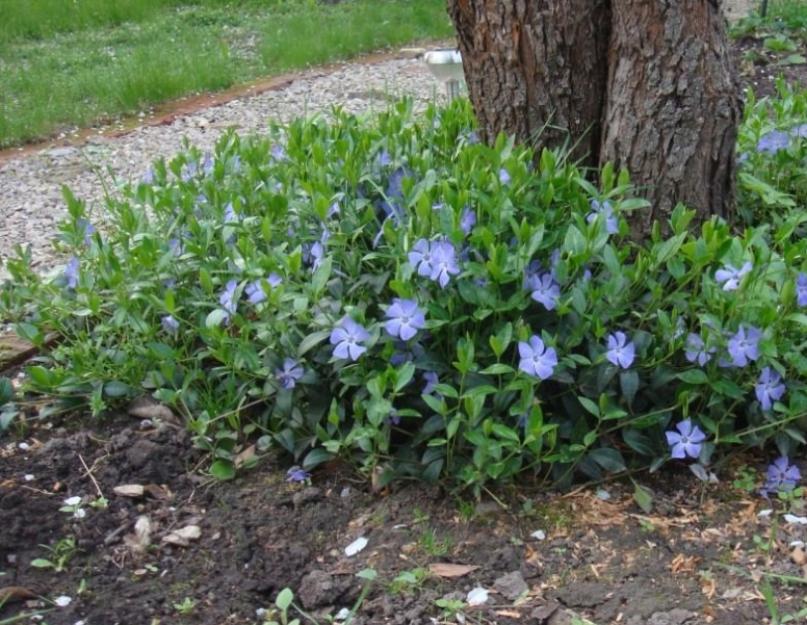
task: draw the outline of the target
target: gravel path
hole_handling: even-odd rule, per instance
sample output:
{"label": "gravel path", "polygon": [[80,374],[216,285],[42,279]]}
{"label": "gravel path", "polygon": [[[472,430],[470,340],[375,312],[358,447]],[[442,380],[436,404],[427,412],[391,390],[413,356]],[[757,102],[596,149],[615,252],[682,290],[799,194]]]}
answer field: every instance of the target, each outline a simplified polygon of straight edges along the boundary
{"label": "gravel path", "polygon": [[[17,157],[0,164],[0,258],[10,257],[16,244],[31,244],[35,268],[45,269],[57,263],[58,259],[50,243],[66,210],[61,191],[62,184],[68,186],[78,198],[86,200],[96,221],[102,220],[104,183],[111,189],[124,182],[139,179],[153,160],[162,157],[169,158],[181,150],[184,137],[203,150],[211,149],[225,129],[236,127],[241,134],[261,132],[269,119],[285,122],[307,113],[327,112],[333,105],[339,104],[349,112],[360,113],[384,110],[389,99],[407,94],[413,97],[420,108],[442,94],[441,85],[432,78],[422,61],[414,58],[398,58],[374,63],[354,63],[338,66],[335,71],[324,74],[321,69],[305,72],[283,87],[254,96],[235,99],[221,105],[200,109],[189,115],[178,117],[168,124],[142,127],[120,137],[95,136],[76,146],[52,147]],[[0,280],[9,276],[0,266]]]}

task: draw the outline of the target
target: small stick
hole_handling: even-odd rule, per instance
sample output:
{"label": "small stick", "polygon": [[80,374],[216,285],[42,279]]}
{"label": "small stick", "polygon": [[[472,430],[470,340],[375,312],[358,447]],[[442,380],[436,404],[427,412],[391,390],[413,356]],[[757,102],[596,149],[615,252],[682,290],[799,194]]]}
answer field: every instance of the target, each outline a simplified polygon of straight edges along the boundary
{"label": "small stick", "polygon": [[91,480],[94,485],[99,497],[103,499],[104,497],[103,493],[97,481],[93,475],[92,472],[84,460],[81,454],[79,452],[78,456],[86,472],[86,474]]}

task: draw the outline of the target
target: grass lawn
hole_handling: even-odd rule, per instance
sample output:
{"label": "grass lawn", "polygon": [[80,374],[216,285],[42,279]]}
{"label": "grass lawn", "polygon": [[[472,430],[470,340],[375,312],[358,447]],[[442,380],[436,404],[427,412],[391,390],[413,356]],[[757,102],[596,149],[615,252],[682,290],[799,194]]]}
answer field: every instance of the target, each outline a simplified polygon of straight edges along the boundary
{"label": "grass lawn", "polygon": [[0,148],[48,137],[65,126],[86,126],[96,121],[136,112],[154,103],[202,91],[215,91],[264,75],[290,70],[418,40],[450,37],[454,33],[442,0],[347,0],[335,5],[322,5],[309,0],[67,0],[0,0]]}

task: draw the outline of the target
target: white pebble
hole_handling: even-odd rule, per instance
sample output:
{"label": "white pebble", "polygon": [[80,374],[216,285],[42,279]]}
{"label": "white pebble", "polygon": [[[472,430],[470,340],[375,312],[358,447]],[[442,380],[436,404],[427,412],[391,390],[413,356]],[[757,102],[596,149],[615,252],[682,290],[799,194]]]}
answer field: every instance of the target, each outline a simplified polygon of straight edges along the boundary
{"label": "white pebble", "polygon": [[466,601],[469,606],[477,606],[482,605],[488,601],[488,591],[481,587],[476,587],[467,593]]}
{"label": "white pebble", "polygon": [[344,549],[346,556],[351,557],[359,553],[366,547],[369,542],[367,538],[363,537],[359,537]]}
{"label": "white pebble", "polygon": [[72,602],[72,598],[68,596],[62,595],[55,598],[53,603],[59,607],[67,607]]}

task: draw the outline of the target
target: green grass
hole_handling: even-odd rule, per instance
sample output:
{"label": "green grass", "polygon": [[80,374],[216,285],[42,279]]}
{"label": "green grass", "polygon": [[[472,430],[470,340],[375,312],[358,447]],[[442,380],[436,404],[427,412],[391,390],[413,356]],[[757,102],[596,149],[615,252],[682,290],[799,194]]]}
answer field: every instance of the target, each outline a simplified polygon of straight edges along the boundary
{"label": "green grass", "polygon": [[447,38],[453,33],[443,0],[349,0],[333,6],[322,6],[310,0],[67,0],[0,0],[0,148],[48,137],[66,127],[82,126],[137,112],[159,102],[198,92],[218,90],[265,75],[353,56],[360,53],[417,40]]}
{"label": "green grass", "polygon": [[748,17],[741,20],[732,27],[732,34],[736,37],[752,35],[758,33],[766,33],[777,32],[787,34],[807,41],[807,2],[803,0],[770,0],[765,18],[760,17],[761,0],[757,0],[756,10]]}

